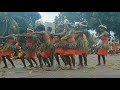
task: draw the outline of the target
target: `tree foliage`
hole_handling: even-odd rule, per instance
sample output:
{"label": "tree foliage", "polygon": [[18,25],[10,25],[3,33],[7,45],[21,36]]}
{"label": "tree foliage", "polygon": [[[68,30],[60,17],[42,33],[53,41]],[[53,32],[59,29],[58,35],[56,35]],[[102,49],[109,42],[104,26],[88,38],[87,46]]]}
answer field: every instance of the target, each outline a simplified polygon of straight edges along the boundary
{"label": "tree foliage", "polygon": [[[0,35],[4,35],[3,36],[7,35],[11,32],[16,33],[21,33],[26,32],[26,30],[29,24],[31,23],[33,26],[34,28],[35,24],[35,21],[40,18],[41,18],[41,15],[37,12],[0,12]],[[15,32],[14,30],[15,28]]]}
{"label": "tree foliage", "polygon": [[61,20],[63,23],[64,16],[66,16],[68,20],[72,23],[77,22],[79,22],[81,18],[85,18],[88,22],[88,25],[89,29],[96,29],[97,32],[99,32],[98,26],[101,24],[105,24],[108,28],[108,31],[112,31],[115,32],[115,35],[120,38],[120,37],[119,33],[120,35],[119,29],[120,31],[120,12],[62,12],[58,15],[60,16],[56,19],[55,18],[55,22],[57,22]]}

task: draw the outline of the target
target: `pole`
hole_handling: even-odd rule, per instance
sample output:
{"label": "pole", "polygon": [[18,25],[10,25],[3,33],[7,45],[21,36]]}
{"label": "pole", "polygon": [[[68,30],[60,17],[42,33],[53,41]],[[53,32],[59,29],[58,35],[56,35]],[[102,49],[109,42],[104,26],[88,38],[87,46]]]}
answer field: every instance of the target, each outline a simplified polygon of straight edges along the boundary
{"label": "pole", "polygon": [[102,26],[102,23],[100,19],[99,20],[99,21]]}

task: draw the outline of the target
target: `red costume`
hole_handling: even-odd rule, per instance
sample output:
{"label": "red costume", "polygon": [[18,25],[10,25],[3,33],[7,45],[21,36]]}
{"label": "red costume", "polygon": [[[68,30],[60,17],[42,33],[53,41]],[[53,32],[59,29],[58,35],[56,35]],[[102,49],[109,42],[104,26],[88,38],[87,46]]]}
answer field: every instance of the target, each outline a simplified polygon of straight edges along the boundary
{"label": "red costume", "polygon": [[[35,59],[35,45],[34,38],[27,38],[25,46],[26,46],[27,50],[25,51],[26,57],[31,57]],[[32,50],[32,48],[33,48],[33,49]]]}
{"label": "red costume", "polygon": [[[108,40],[108,36],[107,35],[103,35],[101,38],[102,42],[102,45],[100,46],[103,46],[98,49],[98,55],[103,55],[107,56],[108,52],[108,47],[109,49],[108,44],[109,44]],[[106,44],[106,48],[105,46]]]}
{"label": "red costume", "polygon": [[75,55],[76,53],[76,45],[75,36],[77,35],[73,34],[69,34],[71,35],[68,35],[66,46],[64,50],[64,55]]}
{"label": "red costume", "polygon": [[[51,55],[51,49],[49,45],[46,49],[45,47],[47,46],[45,45],[49,43],[50,43],[50,37],[47,32],[44,32],[43,40],[40,41],[42,41],[40,45],[40,48],[45,48],[42,50],[37,51],[37,54],[40,54],[42,57],[47,58]],[[46,43],[46,44],[45,44],[45,43]]]}
{"label": "red costume", "polygon": [[[12,46],[13,43],[15,43],[15,40],[12,38],[8,38],[5,46],[2,47],[5,49],[2,49],[2,53],[1,51],[0,56],[13,56],[14,52],[15,51],[10,50],[10,47],[11,45]],[[7,48],[7,45],[10,44],[10,46],[8,46]]]}

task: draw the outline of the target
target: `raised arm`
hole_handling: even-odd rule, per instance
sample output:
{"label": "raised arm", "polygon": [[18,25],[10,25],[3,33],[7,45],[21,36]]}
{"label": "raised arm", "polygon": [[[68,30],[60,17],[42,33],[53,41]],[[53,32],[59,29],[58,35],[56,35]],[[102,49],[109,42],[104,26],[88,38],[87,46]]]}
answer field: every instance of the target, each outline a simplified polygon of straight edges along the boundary
{"label": "raised arm", "polygon": [[0,36],[0,39],[4,39],[6,37]]}

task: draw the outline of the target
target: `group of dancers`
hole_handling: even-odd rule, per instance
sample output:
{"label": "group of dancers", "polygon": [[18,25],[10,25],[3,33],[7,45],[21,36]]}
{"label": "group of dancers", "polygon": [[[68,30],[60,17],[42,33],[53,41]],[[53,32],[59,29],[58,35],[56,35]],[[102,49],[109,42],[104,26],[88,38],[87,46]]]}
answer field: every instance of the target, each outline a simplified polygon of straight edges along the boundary
{"label": "group of dancers", "polygon": [[[46,30],[43,24],[38,25],[35,29],[28,27],[26,33],[20,34],[11,34],[7,36],[3,37],[2,35],[0,38],[1,42],[5,42],[4,43],[0,45],[1,50],[0,51],[0,55],[1,59],[4,63],[5,66],[2,68],[8,68],[8,66],[6,60],[7,60],[11,63],[12,67],[15,67],[15,65],[13,61],[16,57],[17,58],[21,59],[22,63],[23,63],[24,67],[27,67],[25,60],[26,60],[30,63],[29,67],[36,67],[40,66],[40,68],[43,68],[44,64],[50,67],[54,66],[54,60],[56,60],[59,68],[61,67],[61,61],[59,60],[62,60],[66,69],[68,69],[72,70],[76,69],[76,63],[75,65],[76,59],[75,61],[75,56],[78,56],[79,58],[79,64],[77,64],[81,67],[86,66],[88,65],[87,61],[87,57],[89,53],[89,43],[90,35],[87,29],[87,23],[88,22],[84,21],[82,23],[81,21],[80,27],[81,27],[79,31],[76,31],[72,25],[65,23],[63,25],[59,25],[56,30],[56,34],[52,34],[50,29]],[[101,58],[102,56],[104,66],[106,64],[105,57],[108,53],[108,51],[110,48],[110,44],[108,39],[109,35],[109,34],[107,31],[107,27],[104,25],[100,25],[99,28],[101,35],[98,37],[96,37],[101,39],[101,42],[96,46],[98,57],[98,66],[101,65]],[[37,61],[37,59],[39,61],[39,65]],[[34,62],[36,66],[34,66],[33,62]]]}

